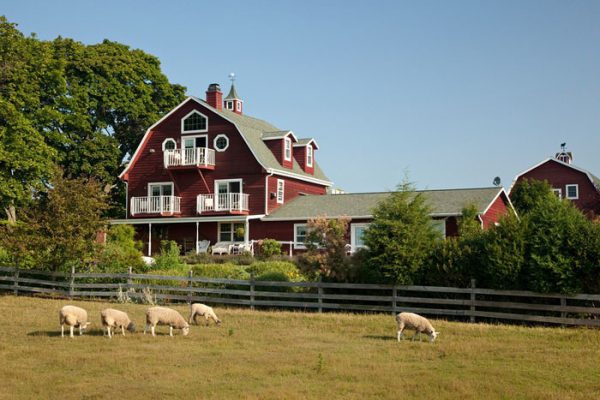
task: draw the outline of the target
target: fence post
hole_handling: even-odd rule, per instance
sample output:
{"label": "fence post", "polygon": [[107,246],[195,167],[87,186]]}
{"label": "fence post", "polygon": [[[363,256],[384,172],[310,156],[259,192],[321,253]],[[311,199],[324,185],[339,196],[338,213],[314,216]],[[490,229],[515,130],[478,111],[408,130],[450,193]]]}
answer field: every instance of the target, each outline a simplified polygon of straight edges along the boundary
{"label": "fence post", "polygon": [[470,309],[470,322],[473,323],[475,322],[475,317],[474,312],[475,314],[475,308],[476,294],[474,290],[476,287],[476,281],[475,279],[471,279],[471,287],[470,300],[471,304]]}
{"label": "fence post", "polygon": [[127,284],[126,287],[126,291],[129,291],[131,288],[133,284],[132,277],[131,278],[132,272],[132,268],[130,265],[128,268]]}
{"label": "fence post", "polygon": [[[562,297],[561,295],[560,301],[561,307],[566,307],[567,305],[567,299],[565,295],[563,295]],[[566,311],[561,311],[561,318],[566,318],[567,316],[567,315]]]}
{"label": "fence post", "polygon": [[18,285],[19,273],[19,265],[17,260],[16,265],[14,271],[13,280],[14,278],[13,285],[13,292],[16,297],[18,294],[18,289],[19,283]]}
{"label": "fence post", "polygon": [[397,287],[398,286],[394,285],[392,291],[392,312],[394,316],[397,312]]}
{"label": "fence post", "polygon": [[319,276],[319,279],[317,283],[318,295],[318,312],[321,313],[322,313],[323,307],[323,293],[322,280],[322,276]]}
{"label": "fence post", "polygon": [[71,300],[73,299],[74,291],[74,280],[75,268],[73,265],[71,268],[70,274],[69,293],[69,300]]}
{"label": "fence post", "polygon": [[254,297],[255,287],[254,275],[255,274],[251,273],[250,278],[250,306],[251,310],[255,310],[254,309],[255,295]]}
{"label": "fence post", "polygon": [[187,297],[188,297],[188,305],[191,305],[192,301],[192,289],[193,281],[192,283],[193,272],[191,269],[188,274],[188,287],[189,289]]}

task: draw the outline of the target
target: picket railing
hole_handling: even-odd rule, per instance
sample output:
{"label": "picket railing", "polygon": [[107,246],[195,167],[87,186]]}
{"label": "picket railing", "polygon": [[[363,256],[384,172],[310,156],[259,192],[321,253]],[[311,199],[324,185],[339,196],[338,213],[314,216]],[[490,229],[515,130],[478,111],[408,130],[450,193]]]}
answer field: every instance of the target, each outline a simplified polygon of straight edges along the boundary
{"label": "picket railing", "polygon": [[537,323],[600,327],[600,295],[580,294],[569,295],[559,294],[544,294],[526,291],[495,290],[476,287],[474,280],[469,288],[334,283],[320,282],[287,282],[240,280],[194,277],[191,272],[188,276],[166,276],[149,274],[117,273],[63,273],[0,267],[0,290],[14,294],[38,293],[70,298],[149,299],[159,302],[201,302],[265,308],[287,308],[319,311],[360,311],[394,313],[405,311],[415,312],[429,316],[437,316],[474,322],[499,320],[522,321]]}

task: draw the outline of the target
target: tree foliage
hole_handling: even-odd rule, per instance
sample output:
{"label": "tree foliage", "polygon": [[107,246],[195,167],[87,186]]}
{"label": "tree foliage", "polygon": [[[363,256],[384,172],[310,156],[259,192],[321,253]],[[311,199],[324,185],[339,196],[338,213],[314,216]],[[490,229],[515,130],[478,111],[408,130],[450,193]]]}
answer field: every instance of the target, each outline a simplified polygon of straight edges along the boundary
{"label": "tree foliage", "polygon": [[371,267],[380,270],[382,275],[392,282],[400,284],[412,284],[416,279],[424,263],[430,256],[436,243],[440,236],[431,223],[430,210],[422,193],[415,193],[414,189],[409,183],[404,183],[393,193],[379,204],[373,213],[373,221],[365,232],[364,241],[368,249],[368,262]]}

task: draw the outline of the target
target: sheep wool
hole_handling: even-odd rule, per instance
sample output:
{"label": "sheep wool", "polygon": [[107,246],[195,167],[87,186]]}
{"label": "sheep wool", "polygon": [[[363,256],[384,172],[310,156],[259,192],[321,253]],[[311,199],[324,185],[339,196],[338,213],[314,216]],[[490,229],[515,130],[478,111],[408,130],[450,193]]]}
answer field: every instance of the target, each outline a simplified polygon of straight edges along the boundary
{"label": "sheep wool", "polygon": [[82,335],[85,329],[91,324],[88,319],[87,311],[82,308],[76,306],[68,305],[61,308],[59,312],[59,320],[61,327],[61,337],[64,337],[64,328],[65,324],[69,326],[70,332],[70,337],[73,338],[74,336],[74,327],[79,327],[79,334]]}
{"label": "sheep wool", "polygon": [[106,334],[107,332],[109,338],[112,338],[111,332],[111,328],[113,328],[113,334],[115,329],[120,328],[123,336],[125,336],[125,329],[131,332],[135,332],[135,325],[130,319],[126,313],[115,309],[108,308],[101,311],[101,321],[103,329],[106,329]]}
{"label": "sheep wool", "polygon": [[412,338],[413,341],[419,333],[419,340],[421,340],[421,333],[423,332],[429,336],[429,342],[434,342],[440,332],[436,332],[431,323],[426,318],[414,313],[403,312],[396,315],[397,329],[397,341],[401,340],[404,329],[414,329],[415,333]]}
{"label": "sheep wool", "polygon": [[173,309],[165,307],[152,307],[147,310],[146,315],[146,325],[143,333],[146,334],[147,329],[151,328],[152,335],[155,336],[155,329],[156,325],[169,325],[169,335],[173,337],[173,328],[182,329],[182,333],[185,337],[189,332],[189,325],[180,313]]}
{"label": "sheep wool", "polygon": [[206,305],[204,304],[196,303],[191,305],[191,311],[189,320],[190,325],[192,322],[198,324],[197,317],[205,317],[205,323],[208,327],[209,319],[212,319],[216,325],[220,325],[221,321],[216,315],[212,307]]}

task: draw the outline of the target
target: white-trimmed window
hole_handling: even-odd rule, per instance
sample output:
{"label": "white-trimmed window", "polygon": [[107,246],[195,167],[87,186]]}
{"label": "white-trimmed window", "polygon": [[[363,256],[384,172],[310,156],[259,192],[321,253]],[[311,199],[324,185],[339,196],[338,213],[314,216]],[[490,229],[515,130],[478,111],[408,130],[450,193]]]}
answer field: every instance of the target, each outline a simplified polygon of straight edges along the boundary
{"label": "white-trimmed window", "polygon": [[241,102],[237,101],[239,102],[236,102],[236,111],[239,111],[237,112],[241,111]]}
{"label": "white-trimmed window", "polygon": [[187,149],[193,148],[197,148],[199,147],[204,148],[208,147],[208,137],[205,133],[205,135],[198,135],[188,136],[182,137],[182,141],[183,145],[182,148]]}
{"label": "white-trimmed window", "polygon": [[552,192],[560,199],[562,199],[562,190],[559,188],[552,188]]}
{"label": "white-trimmed window", "polygon": [[233,101],[226,101],[225,104],[225,108],[229,110],[233,110]]}
{"label": "white-trimmed window", "polygon": [[306,164],[308,167],[312,167],[313,165],[313,148],[311,145],[307,145],[309,146],[306,146]]}
{"label": "white-trimmed window", "polygon": [[174,194],[173,186],[173,182],[154,182],[152,183],[148,183],[148,196],[173,196]]}
{"label": "white-trimmed window", "polygon": [[245,240],[243,232],[245,231],[245,223],[219,223],[219,241],[228,242],[242,242]]}
{"label": "white-trimmed window", "polygon": [[176,149],[176,142],[175,140],[171,138],[166,138],[162,144],[162,148],[163,152],[166,150],[172,150]]}
{"label": "white-trimmed window", "polygon": [[284,160],[289,161],[291,161],[292,153],[292,142],[290,138],[289,137],[285,137],[284,140]]}
{"label": "white-trimmed window", "polygon": [[181,133],[191,133],[208,132],[208,120],[206,116],[195,110],[193,110],[181,119]]}
{"label": "white-trimmed window", "polygon": [[566,186],[566,198],[571,200],[575,200],[578,199],[578,184],[569,184],[567,185]]}
{"label": "white-trimmed window", "polygon": [[354,252],[360,249],[367,247],[364,242],[364,232],[368,229],[369,225],[368,223],[352,223],[351,226],[351,251]]}
{"label": "white-trimmed window", "polygon": [[308,232],[308,225],[306,224],[294,224],[294,249],[306,249],[305,243],[307,238]]}
{"label": "white-trimmed window", "polygon": [[446,236],[446,220],[444,219],[435,219],[431,221],[433,228],[440,233],[443,238],[447,237]]}
{"label": "white-trimmed window", "polygon": [[285,181],[281,179],[277,179],[277,193],[276,195],[277,203],[282,204],[284,203],[284,195]]}
{"label": "white-trimmed window", "polygon": [[227,149],[229,145],[229,141],[228,137],[224,134],[219,134],[214,138],[213,145],[216,151],[222,152],[226,150]]}

